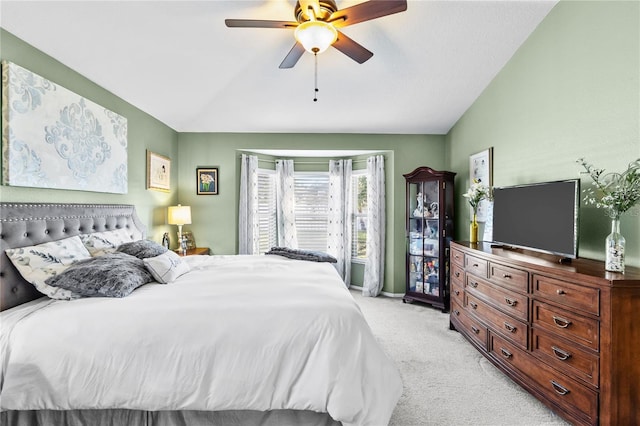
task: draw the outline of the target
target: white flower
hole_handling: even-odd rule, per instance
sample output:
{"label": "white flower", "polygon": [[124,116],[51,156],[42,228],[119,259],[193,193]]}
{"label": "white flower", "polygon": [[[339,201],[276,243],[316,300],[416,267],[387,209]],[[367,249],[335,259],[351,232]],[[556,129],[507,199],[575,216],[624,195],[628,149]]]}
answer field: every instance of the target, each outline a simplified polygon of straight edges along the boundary
{"label": "white flower", "polygon": [[467,198],[473,210],[476,214],[478,206],[482,200],[487,199],[491,199],[491,189],[487,186],[474,179],[472,184],[466,193],[463,194],[463,197]]}

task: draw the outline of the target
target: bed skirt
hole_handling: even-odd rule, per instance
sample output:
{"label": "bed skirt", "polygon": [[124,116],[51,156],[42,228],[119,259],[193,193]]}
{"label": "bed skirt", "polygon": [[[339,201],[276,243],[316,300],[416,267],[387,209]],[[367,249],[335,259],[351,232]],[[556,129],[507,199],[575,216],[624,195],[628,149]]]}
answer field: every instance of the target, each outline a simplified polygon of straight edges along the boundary
{"label": "bed skirt", "polygon": [[71,410],[67,411],[49,410],[15,411],[5,411],[0,413],[0,424],[7,426],[83,426],[87,425],[98,426],[210,426],[297,426],[301,425],[318,426],[338,426],[342,424],[334,420],[326,413],[319,413],[310,411],[288,410],[276,410],[264,412],[244,410],[235,410],[211,412],[205,411],[151,411],[115,409],[111,410]]}

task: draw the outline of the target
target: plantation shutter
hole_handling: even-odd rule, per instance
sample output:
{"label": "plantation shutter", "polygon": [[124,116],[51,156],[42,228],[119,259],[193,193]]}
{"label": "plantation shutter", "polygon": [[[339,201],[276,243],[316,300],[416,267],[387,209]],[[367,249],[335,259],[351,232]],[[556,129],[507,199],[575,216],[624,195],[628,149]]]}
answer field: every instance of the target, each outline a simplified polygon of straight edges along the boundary
{"label": "plantation shutter", "polygon": [[298,246],[302,249],[323,251],[327,251],[327,228],[328,206],[329,175],[325,172],[296,172],[294,180],[295,202],[296,202],[295,211],[296,229],[298,240]]}
{"label": "plantation shutter", "polygon": [[276,205],[275,184],[275,172],[267,170],[258,170],[258,205],[259,227],[259,253],[262,254],[268,251],[272,247],[277,245]]}

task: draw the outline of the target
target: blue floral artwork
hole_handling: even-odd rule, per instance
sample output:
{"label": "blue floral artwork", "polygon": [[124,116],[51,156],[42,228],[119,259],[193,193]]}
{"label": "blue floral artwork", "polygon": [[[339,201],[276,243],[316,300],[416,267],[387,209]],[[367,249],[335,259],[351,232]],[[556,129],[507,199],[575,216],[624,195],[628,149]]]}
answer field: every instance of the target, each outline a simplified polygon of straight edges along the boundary
{"label": "blue floral artwork", "polygon": [[13,186],[92,191],[124,194],[128,191],[127,170],[127,119],[26,69],[7,61],[2,61],[2,112],[4,125],[2,131],[3,156],[2,167],[3,184]]}

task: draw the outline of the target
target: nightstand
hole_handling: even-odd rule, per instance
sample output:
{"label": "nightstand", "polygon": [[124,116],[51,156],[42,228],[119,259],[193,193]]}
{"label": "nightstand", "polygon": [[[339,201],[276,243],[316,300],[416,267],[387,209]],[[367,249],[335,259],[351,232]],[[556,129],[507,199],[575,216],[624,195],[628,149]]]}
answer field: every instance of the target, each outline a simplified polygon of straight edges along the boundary
{"label": "nightstand", "polygon": [[[186,255],[209,255],[210,249],[207,247],[197,247],[192,249],[188,249]],[[183,254],[181,254],[180,250],[174,250],[175,252],[181,256],[183,256]]]}

